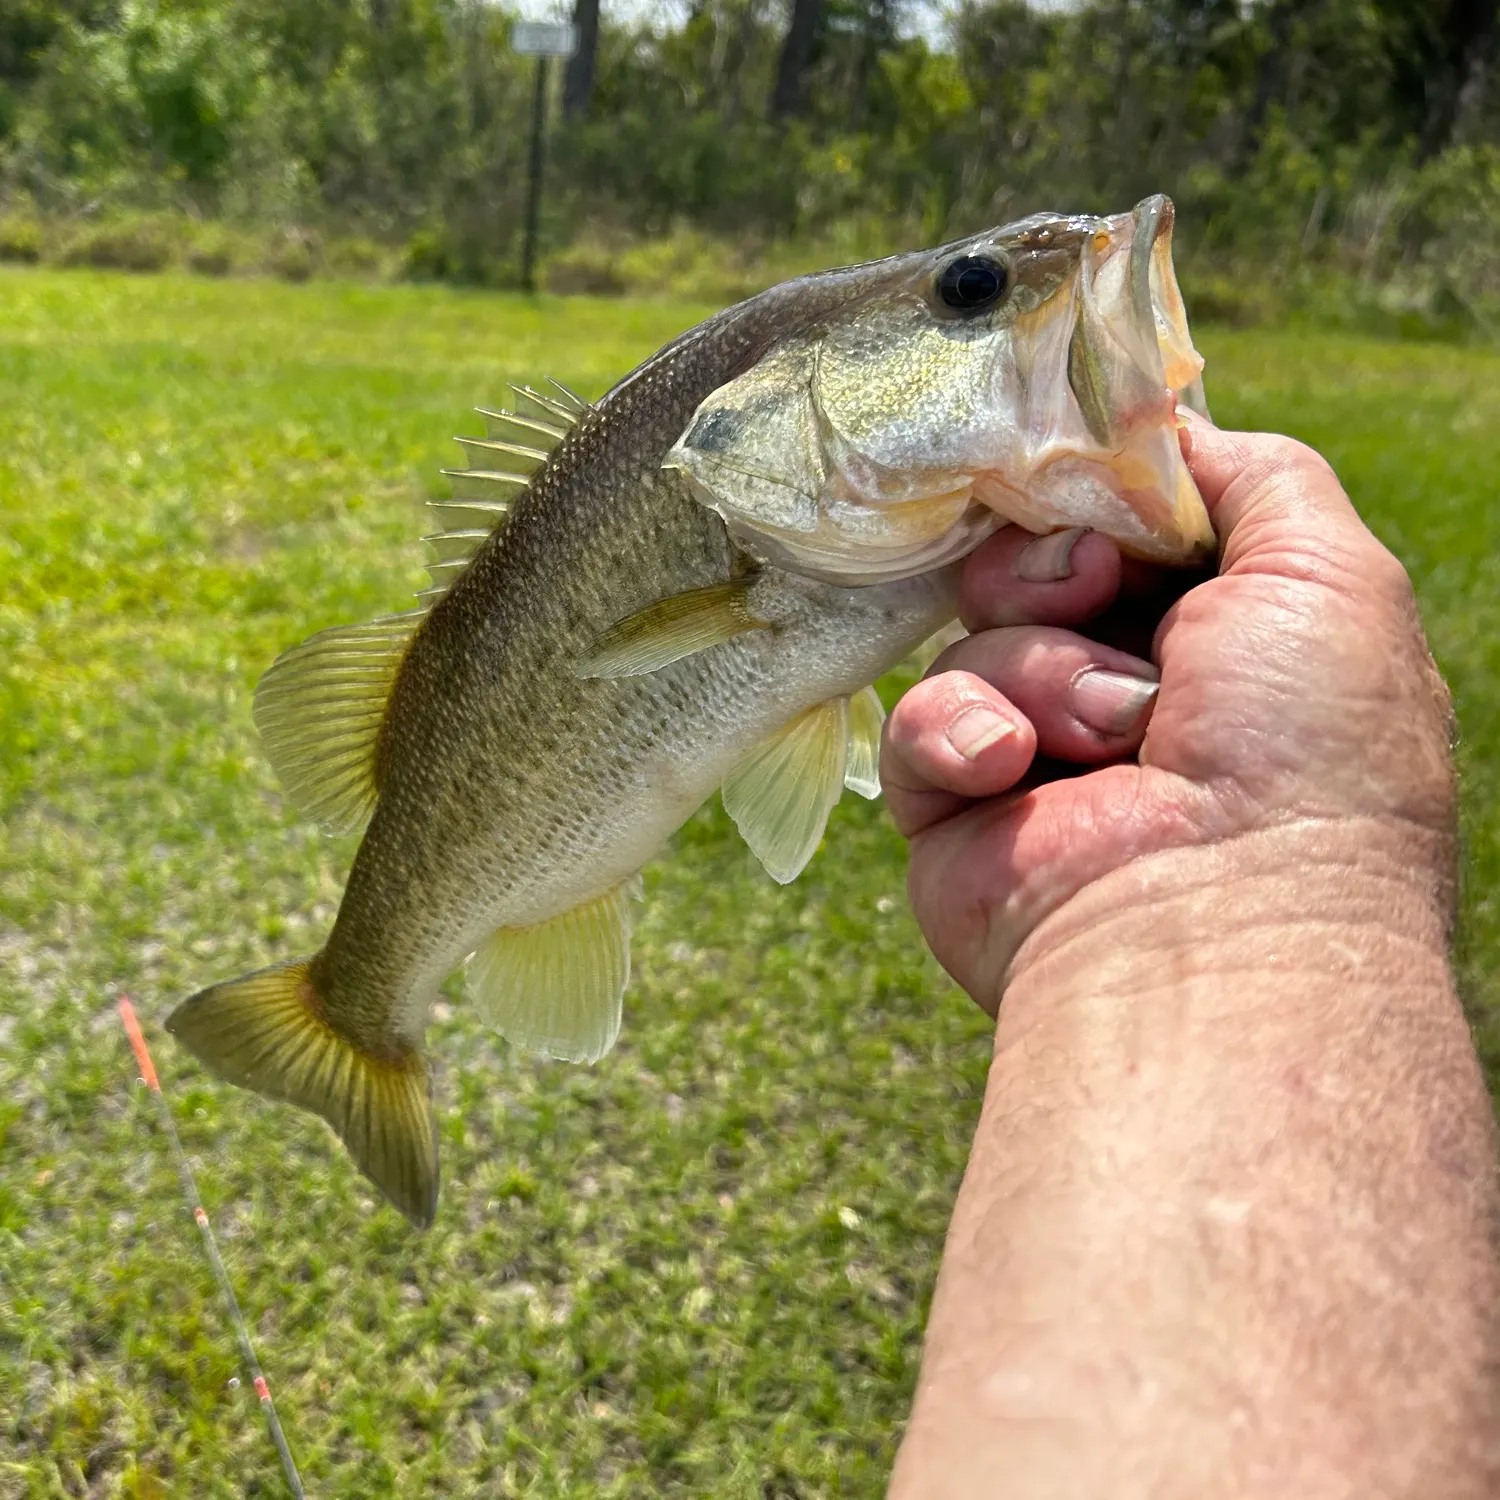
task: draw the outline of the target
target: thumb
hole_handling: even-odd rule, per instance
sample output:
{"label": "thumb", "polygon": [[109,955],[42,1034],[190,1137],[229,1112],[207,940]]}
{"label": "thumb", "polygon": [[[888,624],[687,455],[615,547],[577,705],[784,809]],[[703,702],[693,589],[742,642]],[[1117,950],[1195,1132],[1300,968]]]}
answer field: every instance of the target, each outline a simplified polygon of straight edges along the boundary
{"label": "thumb", "polygon": [[1253,549],[1258,552],[1268,547],[1304,553],[1330,542],[1346,545],[1370,537],[1330,465],[1311,447],[1287,436],[1221,430],[1197,414],[1181,409],[1179,434],[1185,459],[1222,542],[1222,571],[1229,571]]}

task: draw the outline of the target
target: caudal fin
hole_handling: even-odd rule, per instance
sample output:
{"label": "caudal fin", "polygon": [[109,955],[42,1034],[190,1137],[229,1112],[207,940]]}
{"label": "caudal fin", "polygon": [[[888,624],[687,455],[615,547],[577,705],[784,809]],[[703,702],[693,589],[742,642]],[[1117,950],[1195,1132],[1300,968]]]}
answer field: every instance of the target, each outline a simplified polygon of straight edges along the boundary
{"label": "caudal fin", "polygon": [[381,1057],[359,1048],[330,1028],[310,973],[310,960],[298,960],[257,971],[238,980],[204,989],[177,1007],[166,1028],[196,1056],[228,1081],[314,1111],[335,1128],[359,1167],[412,1223],[425,1229],[434,1219],[438,1190],[437,1147],[425,1065],[415,1048]]}

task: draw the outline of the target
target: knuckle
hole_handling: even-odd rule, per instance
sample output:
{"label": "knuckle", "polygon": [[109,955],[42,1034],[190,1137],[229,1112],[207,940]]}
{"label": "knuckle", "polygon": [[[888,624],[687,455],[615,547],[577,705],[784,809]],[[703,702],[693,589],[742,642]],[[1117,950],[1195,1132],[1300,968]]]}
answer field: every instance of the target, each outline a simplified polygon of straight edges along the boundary
{"label": "knuckle", "polygon": [[1301,440],[1284,436],[1276,438],[1277,449],[1275,461],[1279,469],[1303,479],[1313,478],[1338,483],[1337,477],[1330,463],[1320,452]]}
{"label": "knuckle", "polygon": [[1287,437],[1276,437],[1264,455],[1259,478],[1262,483],[1296,496],[1315,496],[1329,491],[1342,497],[1342,485],[1331,465],[1318,451],[1299,440]]}
{"label": "knuckle", "polygon": [[990,694],[975,675],[967,671],[953,670],[929,680],[930,690],[928,702],[931,713],[946,721],[959,713],[978,704],[990,702]]}
{"label": "knuckle", "polygon": [[1414,614],[1416,605],[1415,590],[1408,570],[1398,557],[1382,544],[1373,542],[1369,566],[1371,581],[1385,599]]}
{"label": "knuckle", "polygon": [[1281,433],[1256,433],[1248,435],[1245,468],[1261,478],[1283,475],[1332,475],[1332,468],[1316,449],[1299,439]]}

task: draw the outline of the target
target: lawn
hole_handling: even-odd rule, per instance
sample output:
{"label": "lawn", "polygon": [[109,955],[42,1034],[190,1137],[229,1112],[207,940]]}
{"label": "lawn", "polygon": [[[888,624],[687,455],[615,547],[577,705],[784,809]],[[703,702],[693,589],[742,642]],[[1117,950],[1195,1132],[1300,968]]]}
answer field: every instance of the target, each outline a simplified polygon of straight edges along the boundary
{"label": "lawn", "polygon": [[[705,310],[674,304],[521,299],[406,287],[371,289],[16,271],[0,274],[0,906],[0,1497],[279,1495],[282,1482],[253,1398],[233,1385],[237,1356],[156,1120],[113,1015],[119,992],[135,998],[311,1495],[878,1496],[912,1387],[937,1256],[985,1078],[988,1027],[924,954],[904,901],[904,851],[880,810],[848,797],[808,873],[784,890],[764,877],[716,805],[699,814],[647,878],[622,1044],[594,1070],[513,1055],[455,1004],[433,1024],[445,1184],[437,1225],[423,1237],[382,1206],[315,1119],[217,1084],[174,1049],[159,1024],[176,999],[205,982],[313,948],[334,911],[352,844],[323,838],[283,806],[249,722],[250,688],[277,651],[317,628],[403,607],[422,581],[419,502],[438,494],[470,405],[504,399],[504,380],[552,374],[591,394]],[[1373,525],[1410,566],[1462,720],[1467,884],[1461,968],[1487,1062],[1500,1068],[1500,534],[1493,437],[1500,428],[1500,353],[1294,333],[1203,332],[1219,420],[1291,430],[1327,451]]]}

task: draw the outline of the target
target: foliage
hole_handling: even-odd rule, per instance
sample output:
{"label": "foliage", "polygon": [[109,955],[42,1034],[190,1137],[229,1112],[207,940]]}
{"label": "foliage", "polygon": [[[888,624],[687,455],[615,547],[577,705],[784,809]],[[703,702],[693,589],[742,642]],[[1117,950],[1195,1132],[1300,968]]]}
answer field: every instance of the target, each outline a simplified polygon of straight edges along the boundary
{"label": "foliage", "polygon": [[96,223],[86,222],[78,226],[62,243],[57,258],[60,264],[141,271],[160,271],[172,263],[177,246],[170,219],[157,215],[135,215]]}
{"label": "foliage", "polygon": [[[989,1027],[926,958],[904,903],[902,847],[880,807],[847,797],[809,871],[785,889],[764,877],[716,805],[693,820],[648,875],[622,1045],[595,1069],[515,1056],[459,1002],[433,1024],[445,1188],[437,1226],[418,1237],[372,1196],[318,1121],[213,1081],[170,1044],[159,1021],[193,987],[308,948],[328,924],[350,854],[285,808],[249,722],[250,687],[276,652],[316,628],[401,607],[422,584],[419,513],[469,406],[548,372],[591,395],[707,309],[670,303],[509,297],[424,287],[295,286],[11,268],[0,272],[0,403],[9,416],[0,462],[0,1189],[0,1498],[93,1494],[218,1497],[276,1493],[275,1460],[248,1390],[172,1166],[112,1010],[119,990],[135,997],[311,1493],[327,1496],[879,1496],[909,1398],[936,1260],[986,1075]],[[1294,431],[1327,451],[1370,521],[1411,568],[1460,720],[1466,856],[1463,978],[1492,1077],[1500,1079],[1500,518],[1492,500],[1500,354],[1296,332],[1209,333],[1209,392],[1221,421]]]}
{"label": "foliage", "polygon": [[[552,251],[581,239],[649,240],[683,226],[746,246],[859,239],[905,244],[959,234],[1044,205],[1114,210],[1153,190],[1176,197],[1189,247],[1273,286],[1299,265],[1332,266],[1372,282],[1417,281],[1431,298],[1493,299],[1500,275],[1500,218],[1495,188],[1500,137],[1500,58],[1492,0],[1415,6],[1396,0],[1088,0],[1066,9],[1037,9],[1019,0],[964,0],[942,45],[905,33],[903,0],[802,0],[818,17],[796,111],[773,119],[770,105],[788,10],[767,0],[699,0],[678,25],[603,22],[591,101],[557,129],[542,237]],[[533,63],[509,51],[504,13],[466,0],[79,0],[20,0],[0,16],[0,194],[35,202],[46,216],[171,209],[263,234],[273,228],[375,241],[412,276],[497,284],[516,275]],[[320,257],[294,240],[281,248],[288,269],[318,273]]]}
{"label": "foliage", "polygon": [[39,219],[31,214],[11,211],[0,216],[0,260],[34,264],[42,258],[45,244],[45,231]]}

